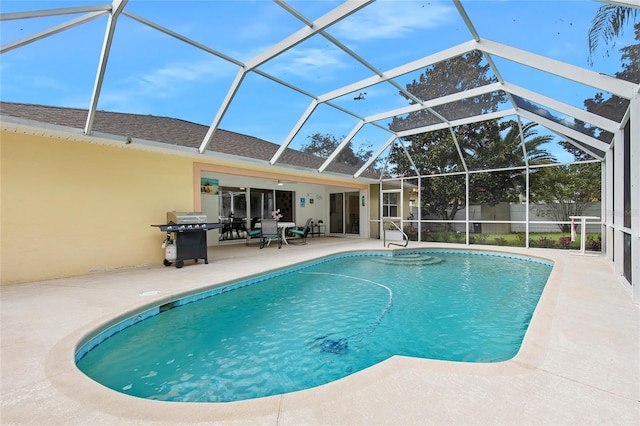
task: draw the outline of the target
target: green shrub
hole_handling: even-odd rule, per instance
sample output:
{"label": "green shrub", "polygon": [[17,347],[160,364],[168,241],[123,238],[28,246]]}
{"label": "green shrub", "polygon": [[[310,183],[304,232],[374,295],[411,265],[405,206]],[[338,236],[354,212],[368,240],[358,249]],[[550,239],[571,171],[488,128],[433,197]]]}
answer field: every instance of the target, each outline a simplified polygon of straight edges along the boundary
{"label": "green shrub", "polygon": [[509,245],[507,239],[502,237],[495,237],[494,239],[494,243],[497,245],[501,246],[505,246]]}
{"label": "green shrub", "polygon": [[530,239],[530,247],[548,248],[552,248],[556,247],[556,244],[554,240],[546,236],[542,236],[536,240]]}

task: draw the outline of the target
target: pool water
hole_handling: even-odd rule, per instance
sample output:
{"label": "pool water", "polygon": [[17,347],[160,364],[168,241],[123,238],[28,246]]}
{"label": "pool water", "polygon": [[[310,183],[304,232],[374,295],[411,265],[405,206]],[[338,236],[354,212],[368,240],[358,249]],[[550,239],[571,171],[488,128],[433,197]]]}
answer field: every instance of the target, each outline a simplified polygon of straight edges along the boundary
{"label": "pool water", "polygon": [[114,390],[138,397],[167,401],[228,402],[285,393],[310,388],[336,380],[371,366],[395,355],[466,362],[496,362],[510,359],[517,354],[535,307],[552,268],[551,263],[528,258],[469,251],[437,251],[422,250],[393,255],[385,251],[335,256],[243,287],[160,313],[114,334],[84,354],[77,362],[78,367],[91,378]]}

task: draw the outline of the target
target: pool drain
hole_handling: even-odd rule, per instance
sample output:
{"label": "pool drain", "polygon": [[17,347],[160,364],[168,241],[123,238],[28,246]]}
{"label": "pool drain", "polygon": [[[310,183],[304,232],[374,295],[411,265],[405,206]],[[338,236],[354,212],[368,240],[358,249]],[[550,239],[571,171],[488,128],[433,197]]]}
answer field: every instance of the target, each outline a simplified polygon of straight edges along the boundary
{"label": "pool drain", "polygon": [[341,355],[347,352],[348,348],[348,341],[346,338],[334,339],[326,338],[329,336],[323,336],[316,339],[315,342],[320,352],[325,353],[329,353]]}
{"label": "pool drain", "polygon": [[380,287],[384,289],[388,292],[388,301],[386,305],[378,316],[375,321],[371,322],[367,327],[360,331],[345,338],[331,339],[326,335],[315,339],[313,346],[317,347],[321,353],[329,353],[341,355],[347,353],[349,339],[361,340],[367,335],[371,334],[376,327],[380,324],[383,318],[388,312],[392,305],[393,301],[393,293],[391,289],[385,285],[369,280],[357,277],[350,276],[342,274],[317,272],[300,272],[305,274],[328,275],[363,281]]}

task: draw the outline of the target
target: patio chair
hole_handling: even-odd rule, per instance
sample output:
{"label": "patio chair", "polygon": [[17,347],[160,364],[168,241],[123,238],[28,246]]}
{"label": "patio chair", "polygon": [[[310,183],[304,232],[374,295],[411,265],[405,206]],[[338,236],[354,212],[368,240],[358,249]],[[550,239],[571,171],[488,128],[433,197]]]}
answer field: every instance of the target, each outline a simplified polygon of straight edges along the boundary
{"label": "patio chair", "polygon": [[250,226],[246,233],[246,238],[245,245],[248,246],[256,245],[259,246],[262,240],[261,235],[261,229],[256,227],[256,225],[260,220],[256,218],[252,218]]}
{"label": "patio chair", "polygon": [[269,244],[272,239],[277,239],[279,250],[282,246],[282,238],[280,229],[278,228],[278,224],[277,220],[273,219],[264,219],[261,221],[260,234],[260,249],[264,248],[265,246]]}
{"label": "patio chair", "polygon": [[303,245],[307,243],[307,237],[311,230],[312,218],[309,218],[303,227],[296,228],[294,229],[290,229],[289,232],[292,236],[294,236],[297,238],[287,239],[288,244],[298,244]]}

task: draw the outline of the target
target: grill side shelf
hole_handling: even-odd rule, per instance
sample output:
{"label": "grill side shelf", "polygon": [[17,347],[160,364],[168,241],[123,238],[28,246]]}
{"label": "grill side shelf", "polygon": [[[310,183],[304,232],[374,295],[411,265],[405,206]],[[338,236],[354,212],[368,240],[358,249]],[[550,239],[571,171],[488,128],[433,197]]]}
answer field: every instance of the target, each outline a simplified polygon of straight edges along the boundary
{"label": "grill side shelf", "polygon": [[204,231],[221,228],[221,224],[217,223],[201,223],[199,224],[173,224],[153,225],[150,226],[154,227],[159,227],[161,231],[166,232],[185,232]]}

